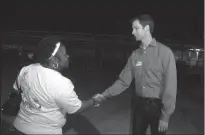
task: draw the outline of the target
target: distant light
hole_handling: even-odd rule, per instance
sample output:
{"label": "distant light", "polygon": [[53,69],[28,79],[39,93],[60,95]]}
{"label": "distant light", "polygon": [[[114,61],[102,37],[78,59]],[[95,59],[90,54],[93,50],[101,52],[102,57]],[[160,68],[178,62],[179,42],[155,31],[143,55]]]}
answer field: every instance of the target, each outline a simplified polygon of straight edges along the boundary
{"label": "distant light", "polygon": [[34,54],[32,53],[28,53],[28,58],[33,59]]}
{"label": "distant light", "polygon": [[17,54],[20,56],[22,56],[22,53],[20,52]]}
{"label": "distant light", "polygon": [[195,49],[195,51],[201,51],[201,49]]}
{"label": "distant light", "polygon": [[188,49],[191,51],[197,51],[195,52],[205,51],[202,49]]}

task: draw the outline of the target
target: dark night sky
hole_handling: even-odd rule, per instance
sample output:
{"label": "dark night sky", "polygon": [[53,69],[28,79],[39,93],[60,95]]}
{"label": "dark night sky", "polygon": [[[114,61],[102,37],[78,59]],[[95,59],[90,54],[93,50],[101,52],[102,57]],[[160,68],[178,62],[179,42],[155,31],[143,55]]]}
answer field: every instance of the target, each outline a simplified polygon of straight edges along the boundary
{"label": "dark night sky", "polygon": [[24,1],[20,2],[6,3],[3,5],[4,21],[4,29],[15,29],[38,30],[55,31],[74,32],[91,33],[114,34],[124,34],[131,35],[131,26],[128,22],[128,20],[137,15],[141,13],[147,13],[151,14],[154,18],[156,23],[156,31],[161,34],[166,34],[170,35],[182,33],[182,34],[187,33],[184,35],[190,35],[194,37],[198,37],[203,36],[204,26],[204,0],[192,0],[188,1],[182,0],[166,0],[160,2],[148,0],[141,1],[135,0],[135,2],[131,1],[130,2],[126,1],[122,2],[118,1],[111,1],[107,2],[101,1],[95,1],[86,2],[82,1],[68,2],[61,1],[51,2],[53,1],[38,2]]}

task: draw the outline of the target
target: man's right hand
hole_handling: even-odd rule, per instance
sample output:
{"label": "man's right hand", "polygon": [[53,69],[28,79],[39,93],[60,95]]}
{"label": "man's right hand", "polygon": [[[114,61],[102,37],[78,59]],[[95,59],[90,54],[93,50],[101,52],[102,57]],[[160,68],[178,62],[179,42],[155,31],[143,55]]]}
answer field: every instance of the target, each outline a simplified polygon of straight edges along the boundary
{"label": "man's right hand", "polygon": [[95,103],[95,105],[99,106],[102,102],[106,100],[106,99],[103,95],[99,94],[97,94],[92,97],[94,99]]}

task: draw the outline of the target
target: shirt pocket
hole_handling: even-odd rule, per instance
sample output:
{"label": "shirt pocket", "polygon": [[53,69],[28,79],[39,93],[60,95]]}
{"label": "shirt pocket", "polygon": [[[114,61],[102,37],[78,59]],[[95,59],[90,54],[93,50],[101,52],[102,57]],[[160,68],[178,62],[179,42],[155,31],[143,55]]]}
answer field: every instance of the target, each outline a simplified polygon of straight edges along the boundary
{"label": "shirt pocket", "polygon": [[162,66],[162,62],[160,58],[153,58],[149,60],[147,65],[149,66],[147,66],[148,68],[149,69],[152,71],[157,72],[162,72],[162,68],[163,70]]}
{"label": "shirt pocket", "polygon": [[147,68],[147,72],[150,77],[150,78],[155,79],[160,82],[162,78],[163,68],[162,69],[162,64],[160,59],[152,59],[154,60],[150,60],[148,65]]}
{"label": "shirt pocket", "polygon": [[142,60],[138,59],[133,59],[132,62],[132,71],[135,76],[139,76],[138,77],[142,75],[143,69],[143,65],[144,67],[143,63],[144,64]]}

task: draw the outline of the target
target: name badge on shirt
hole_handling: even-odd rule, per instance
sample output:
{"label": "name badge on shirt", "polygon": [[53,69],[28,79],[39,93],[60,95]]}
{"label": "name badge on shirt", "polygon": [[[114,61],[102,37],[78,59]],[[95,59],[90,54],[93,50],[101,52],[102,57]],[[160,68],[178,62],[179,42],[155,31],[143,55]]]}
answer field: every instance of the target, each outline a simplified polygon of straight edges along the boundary
{"label": "name badge on shirt", "polygon": [[137,61],[136,64],[136,66],[142,66],[142,62],[141,61]]}

